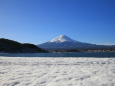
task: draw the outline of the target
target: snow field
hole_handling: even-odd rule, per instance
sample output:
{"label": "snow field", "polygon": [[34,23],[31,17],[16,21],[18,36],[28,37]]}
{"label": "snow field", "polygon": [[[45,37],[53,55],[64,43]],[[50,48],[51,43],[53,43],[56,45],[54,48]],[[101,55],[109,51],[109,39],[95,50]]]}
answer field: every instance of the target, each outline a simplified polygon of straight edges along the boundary
{"label": "snow field", "polygon": [[60,58],[42,57],[43,58],[39,57],[27,57],[0,57],[0,86],[115,86],[115,58],[81,58],[83,57],[77,58]]}

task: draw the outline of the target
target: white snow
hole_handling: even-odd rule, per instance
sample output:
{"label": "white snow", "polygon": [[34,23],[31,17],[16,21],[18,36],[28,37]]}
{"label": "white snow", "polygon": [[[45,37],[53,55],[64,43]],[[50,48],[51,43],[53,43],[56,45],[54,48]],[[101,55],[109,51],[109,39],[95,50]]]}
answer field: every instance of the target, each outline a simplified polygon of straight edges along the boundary
{"label": "white snow", "polygon": [[83,57],[77,58],[60,58],[42,57],[4,57],[0,57],[0,86],[115,86],[115,58],[81,58]]}
{"label": "white snow", "polygon": [[64,35],[61,35],[57,37],[50,41],[48,42],[58,42],[58,43],[67,41],[71,42],[75,42],[76,41]]}

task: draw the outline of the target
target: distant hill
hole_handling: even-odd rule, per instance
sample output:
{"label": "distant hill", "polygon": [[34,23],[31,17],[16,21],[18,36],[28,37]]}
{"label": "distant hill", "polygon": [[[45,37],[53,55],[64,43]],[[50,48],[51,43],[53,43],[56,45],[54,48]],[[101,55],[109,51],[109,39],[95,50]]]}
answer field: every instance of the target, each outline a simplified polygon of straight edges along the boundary
{"label": "distant hill", "polygon": [[115,49],[115,45],[111,46],[99,45],[87,43],[76,41],[64,35],[59,35],[61,36],[57,37],[56,38],[52,40],[36,46],[38,46],[38,47],[49,50],[73,50],[71,49],[78,50],[97,50],[95,49],[99,50],[97,49],[102,50],[110,49],[108,50],[113,49]]}
{"label": "distant hill", "polygon": [[47,52],[47,51],[36,46],[37,45],[27,43],[23,44],[12,40],[1,38],[0,39],[0,52],[14,53],[38,53]]}

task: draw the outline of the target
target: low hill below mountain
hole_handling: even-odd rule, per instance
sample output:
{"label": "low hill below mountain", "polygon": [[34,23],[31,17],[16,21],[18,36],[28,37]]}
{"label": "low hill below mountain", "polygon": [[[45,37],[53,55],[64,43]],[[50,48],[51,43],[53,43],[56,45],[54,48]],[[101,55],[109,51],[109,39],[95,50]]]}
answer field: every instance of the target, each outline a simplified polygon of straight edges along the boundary
{"label": "low hill below mountain", "polygon": [[1,38],[0,41],[0,52],[14,53],[38,53],[47,52],[47,51],[36,46],[32,44],[27,43],[25,44],[20,43],[12,40]]}

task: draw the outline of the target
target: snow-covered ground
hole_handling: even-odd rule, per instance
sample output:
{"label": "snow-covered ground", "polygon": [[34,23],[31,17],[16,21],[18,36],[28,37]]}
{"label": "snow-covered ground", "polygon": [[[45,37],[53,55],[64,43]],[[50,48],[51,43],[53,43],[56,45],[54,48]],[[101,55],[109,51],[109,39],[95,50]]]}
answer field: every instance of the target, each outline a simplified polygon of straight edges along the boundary
{"label": "snow-covered ground", "polygon": [[42,57],[33,57],[29,58],[25,57],[0,57],[0,86],[115,86],[115,58],[84,58],[80,57],[80,58],[50,58]]}

